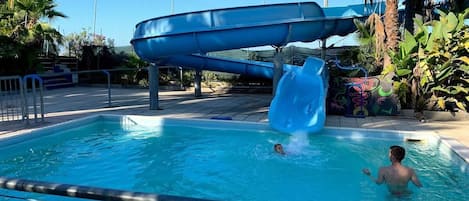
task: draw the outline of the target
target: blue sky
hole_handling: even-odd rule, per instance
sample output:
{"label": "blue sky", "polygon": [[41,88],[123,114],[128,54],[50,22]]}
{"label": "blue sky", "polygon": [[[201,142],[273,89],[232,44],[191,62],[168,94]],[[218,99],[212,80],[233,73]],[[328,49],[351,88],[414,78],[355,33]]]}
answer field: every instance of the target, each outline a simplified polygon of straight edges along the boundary
{"label": "blue sky", "polygon": [[[132,38],[135,25],[142,20],[171,14],[171,0],[97,0],[96,33],[114,39],[116,46],[130,45],[129,41]],[[87,29],[93,32],[94,12],[94,0],[55,0],[58,5],[57,10],[67,15],[68,18],[52,20],[52,24],[64,35],[81,32],[83,28]],[[270,4],[275,3],[298,2],[293,0],[174,0],[174,13],[178,13],[220,8],[254,5]],[[328,2],[330,7],[339,6],[344,6],[343,0],[329,0]],[[347,4],[355,4],[362,3],[364,0],[346,0]],[[319,5],[323,6],[323,0],[315,0]],[[351,39],[340,40],[340,42],[350,43]],[[311,46],[317,47],[316,44]]]}

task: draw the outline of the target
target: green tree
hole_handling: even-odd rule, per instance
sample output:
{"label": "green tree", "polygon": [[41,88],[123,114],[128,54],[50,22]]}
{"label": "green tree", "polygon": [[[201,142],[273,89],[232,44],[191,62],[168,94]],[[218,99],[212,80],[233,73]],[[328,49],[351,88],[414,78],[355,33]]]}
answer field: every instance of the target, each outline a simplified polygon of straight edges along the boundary
{"label": "green tree", "polygon": [[[378,60],[378,55],[383,55],[383,68],[391,64],[391,60],[389,54],[390,52],[394,52],[398,46],[399,38],[398,10],[397,8],[398,0],[386,0],[386,7],[384,16],[384,20],[383,24],[384,26],[383,30],[374,30],[375,26],[371,26],[372,30],[370,28],[370,33],[375,36],[380,36],[375,38],[377,40],[381,40],[384,42],[375,42],[374,44],[376,48],[375,51],[376,57]],[[381,18],[374,15],[367,21],[371,21],[375,25],[377,25],[377,21],[380,21]],[[364,3],[367,4],[369,3],[372,4],[375,2],[369,0],[365,0]]]}
{"label": "green tree", "polygon": [[57,44],[62,43],[62,36],[56,29],[52,27],[46,22],[42,22],[39,20],[44,19],[51,20],[58,17],[66,17],[64,14],[55,10],[56,5],[53,0],[17,0],[15,5],[15,9],[19,16],[23,17],[23,22],[16,25],[15,30],[22,32],[21,34],[26,43],[31,43],[35,44],[40,47],[44,46],[44,42],[47,42],[48,44],[52,44],[53,49],[57,50]]}
{"label": "green tree", "polygon": [[370,74],[380,74],[383,65],[384,45],[385,34],[384,33],[384,26],[380,16],[377,14],[371,14],[365,22],[361,22],[360,20],[353,20],[358,30],[358,40],[360,44],[360,48],[358,48],[358,52],[357,57],[358,61],[361,65],[367,69]]}
{"label": "green tree", "polygon": [[21,66],[26,66],[29,70],[25,70],[24,72],[34,72],[37,62],[33,62],[42,49],[47,43],[48,49],[57,51],[58,44],[62,42],[62,35],[47,22],[43,21],[44,20],[52,19],[58,17],[65,17],[65,15],[55,10],[56,6],[53,0],[20,0],[12,1],[10,0],[1,2],[0,3],[0,58],[9,58],[13,57],[13,60],[19,61]]}
{"label": "green tree", "polygon": [[383,62],[384,67],[385,67],[391,64],[391,59],[389,55],[390,52],[395,52],[396,49],[398,45],[399,39],[399,32],[398,15],[398,11],[397,7],[398,1],[396,0],[386,0],[386,9],[384,17],[384,31],[386,36],[385,39],[385,49],[386,51],[384,55],[384,64]]}
{"label": "green tree", "polygon": [[394,84],[396,90],[399,95],[405,99],[406,94],[411,90],[412,105],[418,113],[427,106],[435,107],[441,109],[452,109],[447,107],[447,105],[452,105],[464,111],[469,105],[469,26],[464,24],[464,20],[469,14],[469,8],[464,12],[460,14],[440,12],[440,19],[425,24],[420,20],[415,21],[418,26],[414,35],[406,30],[404,39],[399,45],[398,51],[392,55],[393,61],[393,65],[388,66],[382,73],[386,74],[391,72],[397,74],[397,80]]}
{"label": "green tree", "polygon": [[64,37],[64,45],[65,53],[66,55],[75,57],[80,58],[82,57],[83,49],[83,47],[88,46],[103,47],[105,46],[109,48],[114,48],[114,40],[110,38],[107,38],[103,35],[98,35],[98,34],[94,36],[91,32],[90,34],[89,28],[83,28],[81,32],[79,33],[72,33]]}

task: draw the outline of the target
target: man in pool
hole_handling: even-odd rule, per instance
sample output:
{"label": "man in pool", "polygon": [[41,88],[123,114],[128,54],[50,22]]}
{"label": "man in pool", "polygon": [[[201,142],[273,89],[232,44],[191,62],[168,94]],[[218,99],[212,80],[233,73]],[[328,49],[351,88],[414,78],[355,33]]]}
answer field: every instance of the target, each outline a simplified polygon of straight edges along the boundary
{"label": "man in pool", "polygon": [[283,146],[280,144],[275,144],[274,147],[274,151],[282,155],[285,155],[285,153],[283,149]]}
{"label": "man in pool", "polygon": [[403,147],[394,145],[390,147],[389,154],[389,158],[391,162],[391,166],[381,167],[379,170],[377,179],[370,175],[372,174],[368,168],[363,169],[363,173],[368,176],[377,184],[386,183],[391,194],[396,195],[400,195],[409,194],[410,192],[407,187],[409,180],[418,187],[422,187],[422,185],[413,169],[402,165],[401,162],[404,158],[405,154],[405,150]]}

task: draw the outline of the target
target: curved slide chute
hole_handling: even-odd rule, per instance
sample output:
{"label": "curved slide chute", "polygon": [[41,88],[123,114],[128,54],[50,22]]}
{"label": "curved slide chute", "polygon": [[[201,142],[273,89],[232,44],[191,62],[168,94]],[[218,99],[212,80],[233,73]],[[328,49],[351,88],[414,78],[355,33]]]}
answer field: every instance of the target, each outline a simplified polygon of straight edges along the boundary
{"label": "curved slide chute", "polygon": [[[140,58],[159,65],[176,65],[189,68],[243,74],[267,78],[273,78],[273,63],[219,58],[204,56],[208,52],[251,47],[268,45],[283,46],[291,42],[309,42],[319,39],[325,39],[333,35],[346,35],[356,30],[353,19],[367,17],[372,11],[376,11],[379,4],[369,5],[358,5],[323,9],[316,2],[302,2],[218,9],[202,11],[172,15],[145,20],[137,24],[133,39],[131,41],[135,51]],[[314,58],[308,58],[303,66],[284,65],[285,74],[280,81],[269,111],[269,121],[272,127],[283,132],[293,132],[297,131],[312,132],[318,131],[324,126],[325,118],[325,100],[327,92],[327,71],[324,67],[324,61]]]}

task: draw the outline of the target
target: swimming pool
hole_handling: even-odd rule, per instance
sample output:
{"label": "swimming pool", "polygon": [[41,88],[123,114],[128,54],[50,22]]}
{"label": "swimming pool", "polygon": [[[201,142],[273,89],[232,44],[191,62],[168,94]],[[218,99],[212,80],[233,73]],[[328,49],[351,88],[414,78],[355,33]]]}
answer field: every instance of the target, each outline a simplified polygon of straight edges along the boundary
{"label": "swimming pool", "polygon": [[[85,185],[127,190],[221,200],[406,200],[469,200],[469,171],[466,163],[446,146],[434,135],[427,133],[403,133],[388,131],[346,130],[348,129],[325,128],[321,134],[305,136],[300,134],[294,137],[273,131],[265,124],[229,121],[166,119],[152,117],[101,115],[73,121],[50,127],[37,132],[0,141],[0,165],[3,176],[52,182]],[[361,173],[362,168],[369,167],[375,175],[379,166],[389,164],[387,157],[388,147],[395,144],[404,146],[408,151],[404,164],[411,166],[416,170],[424,186],[422,189],[410,188],[414,193],[408,198],[397,198],[390,196],[384,185],[377,186]],[[0,190],[0,194],[32,198],[40,200],[69,200],[45,195]],[[274,154],[272,148],[275,143],[283,143],[287,152],[286,157]],[[405,142],[404,138],[422,138],[424,142]]]}

